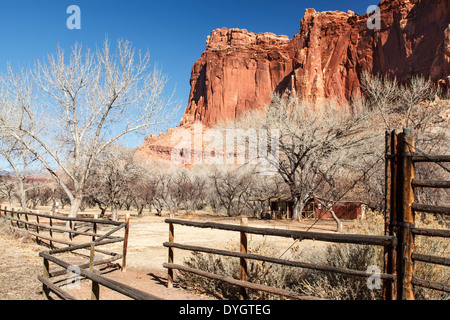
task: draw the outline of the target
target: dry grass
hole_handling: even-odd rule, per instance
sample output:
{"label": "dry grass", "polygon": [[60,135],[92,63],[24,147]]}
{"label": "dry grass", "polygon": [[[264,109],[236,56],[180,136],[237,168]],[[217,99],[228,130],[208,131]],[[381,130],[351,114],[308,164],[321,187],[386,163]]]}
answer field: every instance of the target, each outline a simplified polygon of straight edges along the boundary
{"label": "dry grass", "polygon": [[[433,237],[415,236],[415,252],[442,257],[448,257],[450,254],[450,239],[437,237]],[[450,283],[450,268],[448,267],[422,262],[415,262],[415,274],[417,278],[444,283]],[[435,290],[417,287],[415,290],[416,299],[431,300],[450,300],[450,294]],[[438,220],[432,215],[426,215],[423,219],[416,216],[416,225],[419,227],[434,229],[448,229],[448,222]]]}
{"label": "dry grass", "polygon": [[37,253],[43,249],[29,240],[22,238],[22,234],[17,232],[10,228],[9,223],[3,219],[0,219],[0,300],[38,300],[43,299],[41,292],[41,285],[37,278],[38,274],[42,274],[42,260]]}

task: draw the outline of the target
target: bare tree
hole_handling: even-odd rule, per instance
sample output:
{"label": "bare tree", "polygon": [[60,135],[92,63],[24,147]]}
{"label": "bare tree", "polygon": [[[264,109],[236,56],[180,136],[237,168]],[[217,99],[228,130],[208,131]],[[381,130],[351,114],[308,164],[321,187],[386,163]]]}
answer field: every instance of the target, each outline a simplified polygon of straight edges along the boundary
{"label": "bare tree", "polygon": [[324,106],[313,105],[299,100],[295,97],[285,98],[278,96],[274,96],[273,103],[268,107],[266,122],[267,128],[275,127],[280,129],[278,172],[289,187],[294,204],[293,213],[293,218],[301,218],[305,202],[327,186],[331,187],[332,177],[345,167],[350,168],[352,163],[372,154],[366,143],[371,136],[366,134],[367,130],[367,119],[368,115],[364,112],[358,113],[351,113],[348,106],[329,103]]}
{"label": "bare tree", "polygon": [[[103,47],[94,51],[82,49],[82,45],[74,44],[68,58],[63,49],[58,48],[55,55],[49,55],[46,62],[37,62],[33,72],[33,83],[37,89],[34,100],[0,104],[0,123],[10,135],[19,141],[36,157],[64,191],[70,200],[70,216],[76,216],[83,198],[83,192],[93,164],[101,153],[124,136],[132,133],[144,133],[149,127],[166,123],[176,112],[179,106],[172,103],[171,98],[165,99],[163,92],[167,81],[165,76],[156,68],[151,71],[149,53],[136,53],[128,41],[118,41],[116,53],[111,52],[109,42],[105,40]],[[10,86],[7,93],[14,97],[21,95],[24,88]],[[60,176],[65,175],[73,186],[72,191]],[[23,114],[22,121],[10,116],[18,113]],[[30,137],[38,146],[31,145],[24,137]],[[41,132],[35,128],[45,128]]]}
{"label": "bare tree", "polygon": [[400,84],[396,79],[381,75],[373,75],[367,72],[363,72],[361,82],[362,90],[369,107],[377,111],[382,118],[386,130],[391,130],[396,127],[400,126],[413,128],[415,132],[429,130],[437,124],[435,117],[445,109],[445,105],[436,102],[439,95],[439,91],[436,85],[429,79],[419,76],[414,76],[406,83]]}
{"label": "bare tree", "polygon": [[178,185],[176,181],[176,168],[171,168],[173,169],[159,171],[156,173],[158,189],[156,198],[158,199],[158,204],[163,203],[170,213],[175,213],[179,210],[181,205],[184,200],[184,195],[182,186]]}
{"label": "bare tree", "polygon": [[240,214],[245,204],[248,200],[247,194],[252,184],[253,173],[248,171],[245,167],[236,168],[218,167],[213,170],[210,177],[212,180],[215,192],[219,201],[220,205],[224,207],[228,216]]}
{"label": "bare tree", "polygon": [[9,209],[11,210],[13,205],[14,191],[16,183],[15,182],[13,178],[9,175],[2,175],[0,178],[0,193],[2,196],[2,198],[6,199],[9,203]]}
{"label": "bare tree", "polygon": [[[363,73],[362,86],[368,106],[376,111],[383,119],[382,123],[374,119],[379,124],[380,130],[391,130],[395,128],[408,127],[413,128],[416,144],[416,152],[426,154],[449,154],[450,134],[448,116],[450,108],[448,96],[438,90],[436,84],[421,76],[413,76],[407,83],[399,84],[395,78],[393,79],[386,76]],[[368,203],[378,209],[384,197],[384,169],[380,165],[370,180],[365,180],[366,198]],[[425,178],[443,179],[448,172],[435,165],[431,166],[424,164],[416,167],[416,174]],[[445,199],[444,190],[422,190],[418,189],[417,195],[425,203],[431,203]],[[438,99],[442,95],[444,99]]]}
{"label": "bare tree", "polygon": [[95,204],[97,203],[104,213],[105,207],[110,206],[113,220],[118,220],[118,211],[129,199],[133,190],[131,187],[143,173],[142,168],[135,163],[133,151],[120,145],[112,144],[99,156],[91,171],[90,181],[89,196]]}
{"label": "bare tree", "polygon": [[12,170],[16,185],[17,185],[17,197],[21,205],[21,210],[24,211],[27,209],[27,194],[26,189],[25,182],[27,175],[27,170],[34,161],[35,160],[29,152],[25,149],[22,146],[19,142],[7,136],[3,136],[5,137],[0,137],[0,154],[7,162]]}
{"label": "bare tree", "polygon": [[366,71],[363,71],[361,79],[361,88],[367,99],[369,99],[369,104],[374,111],[378,111],[383,120],[386,130],[391,130],[392,123],[391,118],[392,114],[399,111],[400,105],[398,94],[399,85],[396,78],[390,78],[386,76],[378,75],[373,75]]}
{"label": "bare tree", "polygon": [[[5,127],[0,126],[0,158],[3,157],[9,165],[11,169],[17,185],[17,198],[21,205],[21,209],[25,211],[27,207],[27,199],[25,181],[29,167],[36,159],[33,155],[19,140],[15,139]],[[8,66],[5,75],[0,75],[0,108],[5,105],[22,106],[30,103],[32,98],[32,87],[29,73],[22,72],[18,75],[14,74],[10,66]],[[17,110],[13,114],[7,115],[13,118],[16,125],[24,127],[28,125],[28,129],[32,128],[34,124],[33,122],[26,123],[26,114],[21,110]],[[30,145],[34,145],[32,139],[22,134],[20,137]]]}

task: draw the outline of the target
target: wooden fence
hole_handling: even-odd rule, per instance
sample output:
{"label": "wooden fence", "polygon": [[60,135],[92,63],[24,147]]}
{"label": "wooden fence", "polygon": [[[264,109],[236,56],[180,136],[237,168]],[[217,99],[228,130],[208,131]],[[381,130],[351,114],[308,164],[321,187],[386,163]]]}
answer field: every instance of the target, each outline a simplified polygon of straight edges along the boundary
{"label": "wooden fence", "polygon": [[[446,283],[439,283],[416,277],[414,273],[414,261],[421,261],[450,267],[450,260],[445,257],[438,257],[414,252],[414,237],[419,236],[441,237],[450,238],[450,230],[432,229],[419,228],[415,226],[415,212],[422,212],[445,215],[450,215],[450,208],[446,207],[421,204],[414,202],[414,187],[439,188],[450,188],[450,181],[430,181],[414,179],[414,164],[421,162],[450,162],[450,156],[431,156],[415,154],[413,132],[406,128],[402,133],[397,131],[387,133],[386,138],[386,223],[384,236],[348,234],[325,233],[248,227],[245,218],[241,221],[241,225],[233,225],[208,222],[199,222],[180,220],[171,218],[164,221],[169,224],[169,241],[162,244],[169,249],[168,262],[162,265],[168,269],[168,287],[173,285],[174,270],[181,270],[241,287],[241,300],[248,297],[246,289],[259,290],[295,299],[308,300],[316,297],[302,295],[289,291],[253,283],[247,282],[247,259],[251,259],[289,266],[332,272],[361,277],[369,277],[375,275],[366,271],[356,270],[282,259],[247,253],[247,235],[252,234],[299,239],[312,239],[318,241],[371,245],[384,247],[384,272],[377,275],[383,282],[383,297],[387,300],[399,300],[414,299],[414,286],[420,286],[450,293],[450,286]],[[224,250],[181,244],[174,241],[174,225],[180,225],[201,228],[208,228],[240,232],[240,252]],[[240,262],[240,279],[211,273],[174,263],[174,248],[239,258]]]}
{"label": "wooden fence", "polygon": [[[249,282],[247,270],[247,259],[251,259],[283,265],[337,273],[360,277],[369,277],[375,275],[371,272],[351,269],[289,260],[259,255],[248,253],[247,240],[248,234],[252,234],[268,236],[273,236],[296,239],[307,239],[337,243],[349,243],[380,246],[384,247],[391,251],[396,245],[396,238],[392,236],[360,235],[354,234],[342,234],[288,230],[284,230],[269,228],[260,228],[247,226],[246,218],[241,218],[241,225],[236,225],[206,222],[199,222],[174,219],[166,219],[165,222],[169,224],[169,241],[164,243],[164,246],[169,248],[169,256],[168,263],[164,263],[163,266],[168,269],[168,285],[170,288],[173,284],[173,271],[175,269],[199,275],[204,277],[221,281],[241,287],[240,299],[247,299],[248,295],[246,289],[258,290],[299,300],[314,300],[318,297],[303,295],[286,290]],[[189,226],[199,228],[210,228],[220,230],[226,230],[240,233],[240,252],[187,245],[174,242],[174,225],[178,225]],[[199,270],[182,265],[174,264],[174,248],[192,251],[215,254],[223,256],[235,257],[240,259],[240,280]],[[382,273],[377,276],[385,282],[392,282],[396,280],[395,276],[386,273]]]}
{"label": "wooden fence", "polygon": [[[57,215],[26,212],[20,212],[5,209],[0,211],[0,216],[10,221],[12,228],[21,231],[25,231],[27,235],[35,237],[37,243],[46,245],[53,250],[40,252],[39,256],[43,258],[43,276],[37,277],[43,286],[43,293],[46,299],[51,299],[50,292],[65,300],[76,300],[75,297],[58,285],[62,280],[57,277],[70,275],[91,280],[91,299],[96,300],[100,299],[100,285],[134,299],[143,300],[159,300],[160,298],[129,286],[107,278],[95,272],[94,267],[111,263],[122,259],[121,269],[125,272],[129,226],[129,216],[122,222],[75,217],[66,217]],[[89,250],[89,262],[82,264],[74,265],[57,256],[59,254],[69,253],[79,254],[78,250]],[[122,253],[111,252],[98,248],[104,245],[123,242]],[[95,252],[110,256],[102,260],[95,259]],[[63,268],[51,272],[49,261]],[[114,235],[121,230],[124,230],[124,237]],[[66,247],[56,248],[55,243],[67,245]],[[62,237],[56,237],[55,233],[62,234]],[[100,229],[104,229],[103,234],[99,233]]]}
{"label": "wooden fence", "polygon": [[396,130],[386,133],[386,235],[395,236],[399,240],[397,246],[391,252],[386,252],[385,267],[386,272],[397,276],[397,281],[386,285],[385,291],[386,299],[411,300],[415,299],[414,286],[418,286],[446,292],[450,292],[450,285],[446,283],[440,283],[415,277],[414,261],[419,261],[446,266],[450,266],[450,260],[445,257],[438,257],[415,252],[415,236],[422,236],[450,238],[450,230],[419,228],[415,226],[415,214],[419,212],[446,216],[450,215],[450,207],[421,204],[416,202],[414,192],[416,188],[450,188],[450,181],[436,180],[425,180],[415,179],[415,165],[419,163],[433,163],[438,164],[450,161],[450,155],[434,156],[423,154],[417,154],[415,148],[414,133],[410,128],[402,131]]}

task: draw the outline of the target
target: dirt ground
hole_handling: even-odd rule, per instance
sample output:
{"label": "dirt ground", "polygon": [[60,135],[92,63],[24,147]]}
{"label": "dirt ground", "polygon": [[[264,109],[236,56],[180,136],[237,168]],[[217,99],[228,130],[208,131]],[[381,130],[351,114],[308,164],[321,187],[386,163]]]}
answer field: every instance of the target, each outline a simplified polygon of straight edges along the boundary
{"label": "dirt ground", "polygon": [[[166,213],[161,217],[152,215],[136,216],[132,213],[130,226],[127,255],[127,266],[126,273],[115,267],[107,268],[101,271],[107,277],[165,299],[175,300],[208,299],[213,298],[185,291],[176,284],[174,289],[167,289],[167,270],[161,266],[168,258],[168,249],[161,244],[168,240],[168,224],[163,221],[169,217]],[[0,300],[29,300],[43,299],[41,283],[37,280],[37,276],[42,274],[42,258],[38,257],[39,252],[48,249],[29,240],[25,243],[21,243],[19,236],[5,235],[4,229],[0,228]],[[175,242],[185,244],[216,248],[238,248],[240,233],[222,230],[204,229],[174,225]],[[267,220],[249,219],[248,225],[258,227],[285,229],[306,230],[322,232],[333,232],[337,229],[334,221],[321,221],[310,228],[314,221],[305,221]],[[265,242],[265,246],[270,247],[273,254],[278,256],[284,253],[294,243],[294,239],[249,235],[249,247]],[[174,218],[201,221],[211,221],[232,224],[240,224],[240,218],[219,217],[206,214],[198,215],[191,215],[179,214]],[[90,299],[90,281],[82,280],[79,287],[72,288],[67,291],[78,299]],[[296,250],[313,251],[318,253],[326,247],[324,243],[305,240],[295,246]],[[128,298],[101,286],[100,293],[101,299],[115,300]],[[175,249],[174,263],[183,264],[183,260],[190,256],[191,252]],[[103,249],[122,253],[122,243],[106,245]],[[86,257],[76,257],[73,263],[81,263],[86,262]],[[353,222],[344,222],[344,228]],[[124,211],[119,219],[124,220]],[[67,282],[67,277],[63,278],[61,282]]]}
{"label": "dirt ground", "polygon": [[43,298],[40,292],[41,288],[37,279],[37,276],[42,274],[42,259],[37,255],[43,248],[33,243],[21,243],[18,238],[13,237],[10,235],[5,235],[0,232],[0,300],[39,300]]}

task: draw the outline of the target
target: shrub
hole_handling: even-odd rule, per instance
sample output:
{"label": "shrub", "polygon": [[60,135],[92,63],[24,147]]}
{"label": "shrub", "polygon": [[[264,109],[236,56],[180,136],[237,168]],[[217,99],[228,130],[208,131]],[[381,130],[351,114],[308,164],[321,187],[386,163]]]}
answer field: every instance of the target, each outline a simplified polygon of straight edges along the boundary
{"label": "shrub", "polygon": [[[248,281],[256,283],[288,290],[299,293],[330,299],[373,299],[381,297],[381,289],[374,293],[368,289],[366,278],[358,278],[350,276],[321,272],[314,270],[291,267],[254,260],[248,260]],[[339,245],[337,246],[329,246],[323,251],[302,250],[297,247],[292,251],[286,259],[345,267],[366,270],[369,260],[372,265],[377,255],[374,249],[367,246],[349,246]],[[239,280],[239,259],[199,253],[194,252],[184,263],[190,267],[225,276],[230,276]],[[191,290],[212,295],[220,299],[229,299],[233,300],[239,298],[239,288],[228,284],[188,273],[183,271],[180,276],[180,283],[185,287]],[[256,254],[270,256],[275,256],[276,250],[266,242],[251,244],[249,251]],[[249,290],[248,294],[250,299],[254,300],[263,299],[283,299],[283,297],[264,292]]]}

